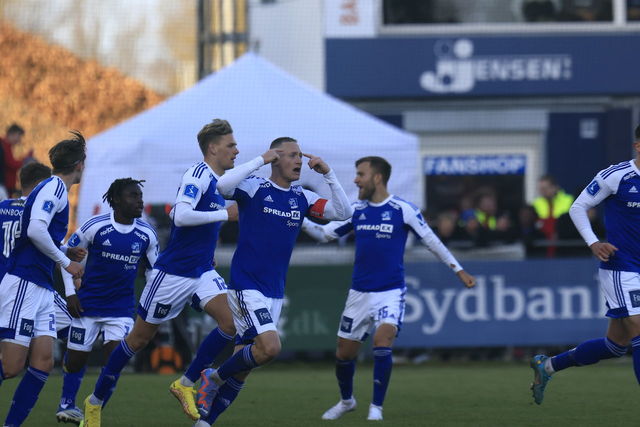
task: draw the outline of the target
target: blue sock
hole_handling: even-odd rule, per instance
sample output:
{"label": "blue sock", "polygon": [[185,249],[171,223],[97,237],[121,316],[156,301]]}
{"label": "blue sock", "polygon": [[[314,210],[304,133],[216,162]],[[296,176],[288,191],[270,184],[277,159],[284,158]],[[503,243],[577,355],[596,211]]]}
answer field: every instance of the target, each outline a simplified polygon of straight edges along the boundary
{"label": "blue sock", "polygon": [[118,346],[113,351],[110,356],[106,365],[102,370],[97,382],[93,393],[96,398],[104,401],[109,394],[112,393],[119,375],[129,361],[135,354],[127,344],[125,340],[122,340]]}
{"label": "blue sock", "polygon": [[356,364],[355,360],[343,360],[337,359],[336,362],[335,372],[338,383],[340,389],[341,399],[346,400],[351,399],[353,395],[353,380],[355,372],[355,368]]}
{"label": "blue sock", "polygon": [[2,365],[2,361],[0,359],[0,385],[1,385],[4,379],[4,373]]}
{"label": "blue sock", "polygon": [[373,349],[374,361],[374,375],[373,396],[372,403],[378,406],[382,406],[384,401],[385,396],[389,382],[392,368],[392,351],[390,347],[376,347]]}
{"label": "blue sock", "polygon": [[217,328],[210,332],[200,345],[195,357],[187,369],[184,376],[193,382],[195,382],[199,379],[201,371],[207,367],[210,366],[216,357],[227,345],[233,337],[226,334]]}
{"label": "blue sock", "polygon": [[5,421],[5,425],[10,426],[20,426],[24,421],[35,404],[42,389],[49,375],[48,373],[29,366],[14,394],[10,409]]}
{"label": "blue sock", "polygon": [[582,343],[573,349],[552,357],[551,362],[555,371],[559,371],[574,366],[582,366],[594,364],[601,360],[622,356],[627,353],[627,348],[619,345],[610,340],[606,337],[604,338],[594,339]]}
{"label": "blue sock", "polygon": [[72,408],[76,406],[76,397],[86,371],[86,366],[79,371],[72,373],[64,371],[63,376],[63,382],[62,393],[60,403],[60,407],[65,408]]}
{"label": "blue sock", "polygon": [[102,408],[104,408],[114,392],[118,380],[120,376],[120,374],[115,374],[114,376],[115,378],[113,382],[113,385],[106,393],[103,400]]}
{"label": "blue sock", "polygon": [[219,377],[224,381],[228,380],[231,377],[241,372],[248,371],[258,366],[251,352],[252,344],[246,346],[241,350],[237,352],[224,362],[217,371]]}
{"label": "blue sock", "polygon": [[213,402],[209,413],[203,420],[211,425],[215,422],[219,415],[223,413],[231,404],[236,398],[243,387],[244,382],[232,377],[231,377],[220,387]]}
{"label": "blue sock", "polygon": [[640,383],[640,336],[635,336],[631,341],[633,353],[633,363],[635,375],[638,382]]}

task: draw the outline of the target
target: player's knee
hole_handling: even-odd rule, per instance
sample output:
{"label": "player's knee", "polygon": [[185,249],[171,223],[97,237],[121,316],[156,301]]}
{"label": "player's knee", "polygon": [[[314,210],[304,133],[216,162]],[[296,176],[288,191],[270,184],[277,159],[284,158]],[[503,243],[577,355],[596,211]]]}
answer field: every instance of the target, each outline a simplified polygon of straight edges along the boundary
{"label": "player's knee", "polygon": [[274,340],[263,344],[260,349],[264,360],[263,364],[264,363],[269,362],[276,358],[280,353],[281,349],[281,345],[278,340]]}
{"label": "player's knee", "polygon": [[234,324],[232,318],[228,318],[230,319],[221,319],[218,321],[218,325],[219,329],[227,335],[232,336],[236,335],[236,329]]}
{"label": "player's knee", "polygon": [[45,372],[49,372],[53,369],[54,365],[54,360],[52,355],[43,355],[36,357],[32,356],[30,359],[30,366],[31,366],[41,371]]}
{"label": "player's knee", "polygon": [[131,333],[126,339],[126,343],[133,352],[137,352],[141,350],[146,347],[151,340],[152,336],[148,336],[143,334],[135,334]]}
{"label": "player's knee", "polygon": [[64,370],[69,373],[76,373],[82,370],[82,369],[84,365],[82,364],[77,362],[77,361],[68,360],[64,362]]}
{"label": "player's knee", "polygon": [[17,376],[22,372],[24,367],[24,363],[19,364],[11,363],[7,363],[9,362],[3,360],[3,364],[2,368],[3,368],[4,379],[6,379],[13,378]]}
{"label": "player's knee", "polygon": [[336,359],[341,360],[352,360],[356,358],[357,354],[352,354],[352,353],[341,348],[338,348],[335,355],[336,355]]}

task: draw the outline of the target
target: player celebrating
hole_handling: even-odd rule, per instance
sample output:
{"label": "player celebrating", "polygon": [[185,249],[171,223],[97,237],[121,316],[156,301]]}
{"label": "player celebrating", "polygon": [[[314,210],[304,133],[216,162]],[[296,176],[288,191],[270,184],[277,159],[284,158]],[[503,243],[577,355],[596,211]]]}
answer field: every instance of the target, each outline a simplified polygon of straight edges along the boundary
{"label": "player celebrating", "polygon": [[53,269],[56,263],[78,279],[83,273],[82,265],[71,260],[58,248],[67,231],[69,205],[67,194],[68,188],[80,181],[84,169],[85,141],[81,133],[73,131],[73,138],[59,142],[49,152],[54,176],[43,181],[31,192],[26,200],[20,226],[20,233],[9,259],[7,271],[0,285],[0,336],[4,339],[1,344],[3,357],[0,366],[0,378],[12,378],[22,371],[29,355],[29,367],[16,390],[5,422],[6,426],[18,426],[22,424],[33,407],[53,365],[53,340],[56,335],[56,326],[53,284]]}
{"label": "player celebrating", "polygon": [[[600,171],[574,202],[570,210],[570,215],[576,227],[594,255],[600,260],[599,277],[600,287],[605,296],[608,308],[609,326],[605,337],[587,341],[568,351],[550,358],[544,355],[537,355],[532,358],[531,365],[534,371],[534,380],[532,387],[534,401],[538,404],[542,403],[546,385],[555,372],[574,366],[582,366],[594,364],[602,360],[626,355],[628,345],[631,344],[633,351],[633,365],[636,378],[640,383],[640,248],[638,244],[640,240],[640,190],[640,125],[635,130],[634,148],[636,152],[636,159],[623,162]],[[608,242],[600,242],[591,227],[587,214],[589,209],[603,202],[605,206],[605,220]]]}
{"label": "player celebrating", "polygon": [[[281,347],[276,325],[279,318],[283,300],[286,274],[292,252],[303,218],[308,215],[320,218],[343,220],[351,216],[351,209],[347,198],[334,173],[321,158],[306,154],[310,168],[323,175],[332,193],[332,200],[322,199],[316,194],[292,183],[300,178],[303,155],[296,140],[283,136],[273,141],[267,153],[229,172],[219,180],[218,187],[222,194],[237,201],[240,215],[238,244],[232,260],[229,305],[232,311],[237,332],[243,345],[236,346],[236,353],[217,370],[208,369],[203,372],[203,384],[199,390],[198,401],[203,403],[203,410],[208,414],[195,425],[207,426],[213,423],[237,396],[249,371],[270,362],[279,354]],[[243,179],[250,173],[264,164],[272,162],[272,174],[269,180],[253,176]]]}
{"label": "player celebrating", "polygon": [[134,287],[140,261],[146,259],[151,267],[155,263],[158,251],[157,235],[151,226],[140,219],[143,210],[142,181],[126,178],[115,180],[102,198],[114,209],[111,213],[95,216],[86,221],[69,239],[68,246],[88,249],[84,275],[77,293],[71,276],[63,271],[68,308],[73,317],[68,338],[67,351],[64,360],[64,380],[60,404],[56,415],[57,421],[79,423],[83,420],[82,411],[74,404],[85,370],[87,361],[94,342],[100,333],[103,337],[105,353],[107,357],[132,328],[135,305]]}
{"label": "player celebrating", "polygon": [[461,282],[467,287],[475,286],[475,279],[464,270],[425,222],[419,210],[413,205],[396,196],[389,194],[387,184],[391,174],[391,165],[381,157],[371,156],[356,160],[356,177],[354,181],[359,189],[359,202],[355,204],[352,218],[343,222],[335,222],[322,226],[307,220],[303,223],[303,229],[318,241],[328,242],[354,231],[356,248],[352,284],[342,316],[338,333],[336,372],[342,400],[323,414],[322,419],[333,420],[356,408],[356,401],[353,395],[353,382],[356,358],[362,344],[373,330],[374,378],[372,403],[369,408],[368,420],[383,420],[382,408],[392,369],[392,345],[403,321],[405,287],[403,261],[405,246],[409,231],[414,232],[428,248],[456,273]]}
{"label": "player celebrating", "polygon": [[94,393],[85,400],[85,427],[100,427],[101,408],[110,391],[114,388],[119,374],[136,352],[145,347],[155,334],[160,324],[176,317],[188,302],[197,310],[203,309],[217,321],[218,325],[202,343],[194,360],[184,376],[171,385],[170,390],[180,401],[185,413],[195,420],[200,417],[195,406],[193,383],[198,379],[201,370],[217,356],[234,336],[235,330],[226,297],[226,284],[213,268],[213,259],[221,221],[236,218],[237,208],[224,209],[225,201],[216,188],[217,182],[225,171],[232,168],[238,152],[232,129],[227,121],[216,119],[202,128],[197,138],[205,160],[189,168],[183,175],[172,214],[173,218],[171,233],[167,247],[159,256],[149,277],[138,306],[138,315],[132,331],[113,351],[96,384]]}
{"label": "player celebrating", "polygon": [[[9,257],[15,246],[15,240],[19,232],[20,222],[26,198],[39,182],[52,176],[50,168],[38,162],[31,162],[20,169],[19,176],[23,196],[17,199],[6,199],[0,202],[0,224],[2,228],[3,238],[0,242],[0,278],[4,276],[6,271]],[[71,319],[64,299],[54,290],[54,297],[57,338],[66,341]],[[70,250],[65,246],[61,246],[61,250],[73,261],[80,261],[84,256],[85,252],[78,250]]]}

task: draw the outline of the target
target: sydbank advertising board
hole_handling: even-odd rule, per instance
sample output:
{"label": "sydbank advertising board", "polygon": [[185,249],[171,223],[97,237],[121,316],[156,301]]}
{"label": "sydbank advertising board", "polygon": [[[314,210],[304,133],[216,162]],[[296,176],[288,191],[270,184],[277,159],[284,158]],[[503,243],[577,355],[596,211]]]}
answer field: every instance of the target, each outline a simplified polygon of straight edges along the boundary
{"label": "sydbank advertising board", "polygon": [[406,38],[328,38],[326,44],[327,92],[342,98],[393,97],[439,97],[503,95],[567,95],[640,94],[640,85],[636,84],[635,70],[638,65],[631,52],[640,51],[640,34],[636,33],[592,35],[561,35],[494,37],[461,36]]}

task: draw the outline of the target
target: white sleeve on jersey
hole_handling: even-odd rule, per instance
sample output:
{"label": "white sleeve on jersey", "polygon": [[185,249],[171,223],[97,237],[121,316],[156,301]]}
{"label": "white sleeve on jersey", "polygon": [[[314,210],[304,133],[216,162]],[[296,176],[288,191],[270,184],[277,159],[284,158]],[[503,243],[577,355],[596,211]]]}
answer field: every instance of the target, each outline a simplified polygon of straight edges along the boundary
{"label": "white sleeve on jersey", "polygon": [[233,197],[235,190],[249,175],[259,168],[264,165],[264,160],[262,156],[259,156],[232,169],[225,172],[218,181],[217,186],[218,191],[226,198],[230,198]]}
{"label": "white sleeve on jersey", "polygon": [[315,240],[321,243],[326,243],[342,236],[335,232],[339,228],[351,222],[351,218],[345,221],[333,221],[325,225],[317,224],[306,218],[304,218],[302,225],[302,230]]}
{"label": "white sleeve on jersey", "polygon": [[208,168],[201,172],[199,177],[193,175],[199,175],[195,172],[198,167],[198,165],[189,168],[183,175],[176,199],[176,205],[182,202],[186,203],[193,208],[196,207],[203,193],[207,191],[211,181],[208,171]]}
{"label": "white sleeve on jersey", "polygon": [[620,180],[620,176],[616,174],[605,179],[602,178],[599,172],[592,181],[581,193],[571,206],[569,213],[572,220],[576,228],[588,246],[600,241],[593,231],[587,213],[589,209],[596,206],[612,194],[616,194]]}
{"label": "white sleeve on jersey", "polygon": [[51,259],[63,268],[68,267],[71,261],[54,243],[48,231],[48,225],[44,220],[38,219],[31,219],[28,226],[27,235],[36,248],[42,253]]}
{"label": "white sleeve on jersey", "polygon": [[53,217],[56,213],[60,212],[67,206],[68,202],[66,187],[62,181],[58,178],[54,178],[41,188],[36,197],[32,206],[30,220],[41,220],[45,222],[48,227]]}
{"label": "white sleeve on jersey", "polygon": [[[88,220],[85,223],[75,231],[67,241],[66,246],[70,248],[78,247],[86,249],[92,242],[96,232],[103,223],[99,222],[87,229],[85,234],[81,231],[87,223],[96,217],[92,217]],[[61,273],[65,289],[65,295],[68,296],[76,294],[76,292],[72,276],[65,270],[61,268]],[[85,257],[81,263],[84,267],[86,264],[87,257]]]}
{"label": "white sleeve on jersey", "polygon": [[181,227],[196,226],[209,223],[224,221],[228,220],[228,211],[225,209],[214,211],[197,211],[188,203],[181,201],[176,204],[172,210],[174,222],[176,226]]}
{"label": "white sleeve on jersey", "polygon": [[314,217],[330,220],[335,220],[344,221],[351,217],[353,210],[349,201],[333,170],[323,175],[325,180],[329,187],[331,192],[331,199],[326,201],[314,192],[304,189],[303,192],[310,206],[315,205],[320,199],[320,202],[311,210],[309,214]]}
{"label": "white sleeve on jersey", "polygon": [[407,203],[401,203],[404,221],[415,233],[419,237],[423,244],[445,264],[451,268],[457,273],[463,269],[461,265],[430,228],[422,216],[420,211]]}
{"label": "white sleeve on jersey", "polygon": [[150,265],[152,269],[158,257],[159,249],[159,245],[155,233],[146,233],[149,237],[149,244],[146,253],[146,257]]}

